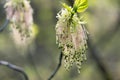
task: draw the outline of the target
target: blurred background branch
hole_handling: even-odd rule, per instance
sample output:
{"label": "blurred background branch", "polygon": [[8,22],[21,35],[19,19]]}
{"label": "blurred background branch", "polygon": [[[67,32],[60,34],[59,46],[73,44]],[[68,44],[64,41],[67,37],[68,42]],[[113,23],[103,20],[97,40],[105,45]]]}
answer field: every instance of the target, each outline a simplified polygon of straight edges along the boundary
{"label": "blurred background branch", "polygon": [[112,39],[117,33],[120,29],[120,11],[118,11],[117,15],[118,15],[115,25],[111,25],[112,28],[113,26],[113,29],[106,31],[106,33],[102,35],[101,36],[97,42],[97,44],[96,45],[100,43],[104,44],[105,43]]}
{"label": "blurred background branch", "polygon": [[0,26],[0,32],[1,32],[8,26],[9,22],[9,20],[6,20],[2,26]]}
{"label": "blurred background branch", "polygon": [[[27,74],[19,67],[8,62],[4,61],[0,61],[0,65],[6,66],[11,69],[20,73],[24,76],[25,80],[29,80]],[[7,76],[7,75],[6,74],[6,76]]]}
{"label": "blurred background branch", "polygon": [[[100,71],[102,76],[103,76],[104,80],[113,80],[112,76],[111,75],[108,71],[106,67],[105,68],[105,63],[101,60],[100,55],[100,53],[97,49],[97,47],[92,44],[92,41],[90,37],[88,35],[88,46],[89,52],[92,54],[90,54],[93,59],[96,63],[98,68],[99,68]],[[98,53],[99,55],[97,55]]]}

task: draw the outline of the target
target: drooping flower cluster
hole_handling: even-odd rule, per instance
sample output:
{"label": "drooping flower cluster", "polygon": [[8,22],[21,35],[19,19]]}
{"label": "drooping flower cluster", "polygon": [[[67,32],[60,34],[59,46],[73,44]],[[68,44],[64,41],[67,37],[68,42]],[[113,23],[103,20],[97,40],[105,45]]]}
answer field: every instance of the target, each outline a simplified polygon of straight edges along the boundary
{"label": "drooping flower cluster", "polygon": [[78,72],[80,72],[81,67],[81,63],[85,60],[86,60],[86,54],[85,54],[87,47],[87,33],[83,25],[82,25],[78,16],[77,13],[72,14],[74,13],[68,9],[65,8],[63,9],[59,12],[57,16],[58,20],[57,24],[56,25],[56,42],[58,45],[58,46],[61,50],[63,54],[64,58],[65,68],[68,69],[74,64],[72,63],[76,63],[76,64],[78,68]]}
{"label": "drooping flower cluster", "polygon": [[31,35],[32,31],[31,30],[33,22],[33,16],[32,18],[33,10],[30,5],[30,1],[26,0],[7,0],[5,6],[4,6],[5,8],[7,19],[10,20],[10,26],[9,24],[11,31],[11,35],[12,35],[14,39],[17,44],[23,44],[29,41],[26,39],[29,39]]}

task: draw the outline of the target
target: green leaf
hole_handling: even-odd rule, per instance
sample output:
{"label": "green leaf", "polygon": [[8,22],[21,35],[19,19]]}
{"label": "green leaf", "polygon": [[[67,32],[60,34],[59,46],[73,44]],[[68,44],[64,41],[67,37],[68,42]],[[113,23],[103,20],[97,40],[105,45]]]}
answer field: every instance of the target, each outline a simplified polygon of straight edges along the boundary
{"label": "green leaf", "polygon": [[72,11],[72,8],[66,4],[61,2],[61,3],[65,9],[66,8],[68,11]]}
{"label": "green leaf", "polygon": [[84,12],[88,7],[88,5],[86,5],[78,7],[77,12]]}
{"label": "green leaf", "polygon": [[75,2],[73,8],[77,8],[77,10],[75,11],[80,12],[84,12],[88,7],[88,0],[75,0]]}

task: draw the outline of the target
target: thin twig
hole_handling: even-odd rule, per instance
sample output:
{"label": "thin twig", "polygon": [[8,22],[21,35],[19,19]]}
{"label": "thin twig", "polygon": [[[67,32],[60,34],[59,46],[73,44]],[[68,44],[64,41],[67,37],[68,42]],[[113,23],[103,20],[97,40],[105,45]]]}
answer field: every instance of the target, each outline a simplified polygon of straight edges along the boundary
{"label": "thin twig", "polygon": [[6,66],[11,69],[20,73],[24,76],[25,80],[29,80],[29,79],[26,73],[19,67],[8,62],[4,61],[0,61],[0,65],[2,65]]}
{"label": "thin twig", "polygon": [[8,25],[10,21],[7,19],[4,24],[0,27],[0,32],[2,32]]}
{"label": "thin twig", "polygon": [[57,73],[61,66],[63,55],[61,51],[59,58],[59,63],[57,67],[52,74],[48,79],[49,80],[51,80],[55,75]]}

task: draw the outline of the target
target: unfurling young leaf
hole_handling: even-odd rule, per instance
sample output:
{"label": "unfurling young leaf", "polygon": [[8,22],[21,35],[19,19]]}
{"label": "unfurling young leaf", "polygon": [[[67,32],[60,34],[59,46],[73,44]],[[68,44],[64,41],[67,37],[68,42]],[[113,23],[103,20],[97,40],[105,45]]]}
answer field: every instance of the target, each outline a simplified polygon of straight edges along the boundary
{"label": "unfurling young leaf", "polygon": [[73,8],[74,10],[75,8],[78,13],[80,12],[84,12],[88,7],[88,1],[86,0],[75,0],[75,2]]}

